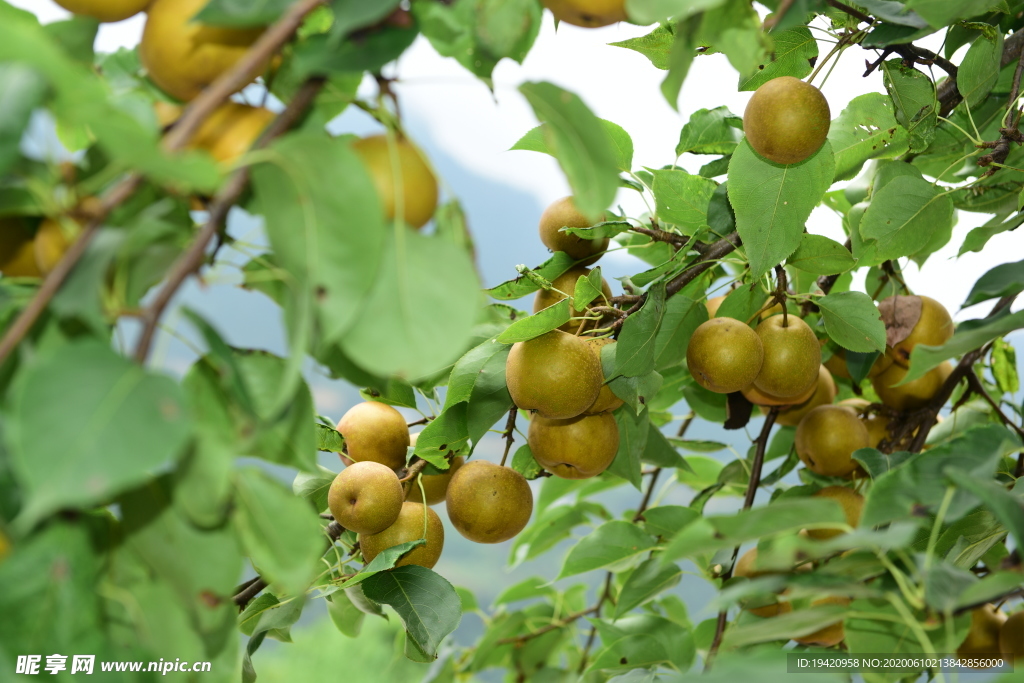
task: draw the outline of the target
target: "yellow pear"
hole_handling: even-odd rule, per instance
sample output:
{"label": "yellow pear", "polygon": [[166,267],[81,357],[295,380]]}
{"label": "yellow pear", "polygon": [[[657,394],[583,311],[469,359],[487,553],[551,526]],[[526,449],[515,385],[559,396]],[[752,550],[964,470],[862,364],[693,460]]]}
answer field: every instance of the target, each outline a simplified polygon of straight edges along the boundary
{"label": "yellow pear", "polygon": [[395,566],[416,565],[431,568],[435,565],[441,554],[444,542],[444,531],[442,522],[438,516],[431,508],[415,502],[404,502],[396,522],[377,534],[360,534],[358,539],[364,559],[368,564],[381,552],[392,547],[420,539],[425,539],[426,543],[411,550],[398,560]]}
{"label": "yellow pear", "polygon": [[[845,636],[844,624],[842,620],[838,621],[810,634],[793,638],[795,642],[807,645],[817,645],[823,647],[832,647],[842,642]],[[849,606],[851,599],[847,597],[832,596],[812,601],[811,606],[832,605]]]}
{"label": "yellow pear", "polygon": [[869,446],[869,437],[866,427],[862,424],[854,410],[848,407],[835,405],[821,405],[809,411],[798,424],[795,436],[795,445],[798,455],[808,469],[825,476],[843,477],[853,473],[859,464],[852,458],[853,451]]}
{"label": "yellow pear", "polygon": [[247,152],[274,119],[276,114],[266,109],[233,102],[229,102],[218,107],[202,125],[189,145],[193,148],[206,150],[221,164],[230,164]]}
{"label": "yellow pear", "polygon": [[791,76],[783,76],[772,79],[760,86],[749,100],[743,116],[744,130],[747,141],[756,152],[771,161],[780,164],[792,164],[801,162],[815,153],[823,144],[829,131],[831,118],[828,102],[818,88]]}
{"label": "yellow pear", "polygon": [[487,461],[475,460],[466,464],[455,473],[448,487],[446,502],[446,507],[451,524],[466,538],[477,543],[500,543],[517,535],[528,524],[533,508],[533,495],[528,483],[522,475],[508,467],[497,465]]}
{"label": "yellow pear", "polygon": [[410,438],[408,427],[404,417],[394,408],[386,404],[373,401],[368,401],[356,405],[347,411],[338,424],[337,429],[345,439],[346,454],[354,462],[365,461],[377,462],[397,471],[405,466]]}
{"label": "yellow pear", "polygon": [[739,391],[751,384],[760,371],[764,356],[763,344],[757,333],[744,323],[731,318],[713,318],[699,325],[691,337],[687,350],[687,362],[690,373],[701,386],[716,393],[730,393]]}
{"label": "yellow pear", "polygon": [[[818,406],[832,404],[837,394],[837,388],[829,370],[822,364],[819,368],[818,380],[812,389],[811,397],[798,404],[780,411],[776,419],[776,424],[784,426],[797,426],[805,415]],[[762,413],[768,413],[762,406]]]}
{"label": "yellow pear", "polygon": [[[538,290],[534,302],[533,312],[535,313],[556,303],[566,298],[559,292],[564,292],[570,296],[574,294],[575,288],[579,277],[588,275],[591,270],[581,266],[575,266],[552,280],[553,290]],[[588,321],[570,320],[558,329],[574,334],[596,327],[597,321]],[[606,280],[602,278],[601,288],[603,295],[609,299],[612,295],[611,290]],[[582,316],[586,312],[570,307],[570,316],[575,317]],[[604,305],[604,302],[599,299],[594,301],[591,305]]]}
{"label": "yellow pear", "polygon": [[588,240],[560,230],[564,227],[585,228],[604,221],[604,216],[599,217],[597,221],[590,221],[578,211],[571,196],[555,201],[544,210],[539,222],[539,232],[542,243],[551,250],[564,252],[574,259],[579,260],[587,259],[580,265],[589,265],[597,261],[609,244],[609,238]]}
{"label": "yellow pear", "polygon": [[1007,615],[990,604],[986,604],[972,611],[970,628],[967,636],[957,650],[959,656],[966,659],[977,658],[997,658],[1001,656],[1000,639],[1001,628],[1007,620]]}
{"label": "yellow pear", "polygon": [[151,0],[55,0],[56,3],[65,9],[77,15],[90,16],[102,22],[117,22],[128,18],[142,11],[150,4]]}
{"label": "yellow pear", "polygon": [[549,9],[557,20],[570,24],[586,28],[596,28],[627,20],[625,9],[625,0],[542,0],[542,4]]}
{"label": "yellow pear", "polygon": [[377,135],[355,141],[352,146],[365,163],[378,195],[386,218],[392,220],[398,217],[411,227],[419,229],[433,217],[438,201],[438,185],[434,174],[421,151],[404,137],[397,135]]}
{"label": "yellow pear", "polygon": [[49,273],[61,259],[71,243],[65,231],[73,226],[78,227],[77,222],[70,220],[63,224],[59,220],[52,218],[46,218],[39,226],[34,243],[34,255],[40,271],[44,274]]}
{"label": "yellow pear", "polygon": [[550,420],[535,415],[531,420],[528,435],[528,443],[537,463],[556,476],[567,479],[583,479],[596,476],[606,470],[615,457],[619,446],[619,430],[614,416],[609,413],[592,414],[565,420]]}
{"label": "yellow pear", "polygon": [[954,328],[952,319],[947,309],[936,300],[926,296],[892,296],[880,302],[880,306],[890,305],[898,307],[902,300],[919,299],[921,306],[921,313],[919,319],[907,337],[893,346],[887,349],[887,354],[897,363],[905,367],[909,366],[911,352],[916,345],[941,346],[953,336]]}
{"label": "yellow pear", "polygon": [[[163,90],[174,97],[186,101],[191,100],[237,62],[262,33],[263,29],[234,29],[210,26],[193,21],[193,17],[207,4],[207,0],[153,0],[147,12],[147,19],[139,47],[139,56],[151,79]],[[251,81],[266,69],[269,63],[262,63],[250,76]]]}
{"label": "yellow pear", "polygon": [[764,352],[762,366],[754,382],[757,389],[766,394],[782,398],[797,397],[813,388],[817,381],[821,362],[820,346],[814,333],[806,323],[798,317],[777,315],[766,318],[758,326],[756,332],[760,338]]}
{"label": "yellow pear", "polygon": [[592,406],[599,396],[603,385],[603,374],[600,362],[587,343],[580,338],[556,329],[539,337],[513,345],[506,363],[506,383],[513,401],[520,409],[536,411],[540,416],[552,419],[566,419],[578,416]]}
{"label": "yellow pear", "polygon": [[[590,415],[612,411],[623,405],[624,401],[616,395],[607,384],[603,384],[597,399],[584,413]],[[616,344],[615,340],[606,337],[602,338],[587,337],[583,338],[595,354],[600,362],[601,356],[601,351],[603,347]]]}
{"label": "yellow pear", "polygon": [[894,362],[887,370],[872,380],[872,385],[882,402],[886,405],[898,411],[908,411],[924,407],[938,394],[946,380],[952,372],[953,366],[947,361],[917,379],[903,385],[894,386],[907,375],[907,369]]}
{"label": "yellow pear", "polygon": [[21,217],[1,217],[0,222],[0,272],[6,277],[38,277],[42,274],[36,262],[34,249],[33,234],[31,227]]}
{"label": "yellow pear", "polygon": [[753,383],[741,391],[745,398],[754,405],[765,407],[775,406],[794,407],[811,399],[815,393],[817,388],[817,384],[811,386],[802,394],[798,396],[787,398],[782,398],[770,395],[760,391]]}
{"label": "yellow pear", "polygon": [[391,526],[397,519],[402,508],[403,498],[402,485],[393,469],[376,462],[365,461],[352,463],[336,476],[328,491],[328,506],[336,521],[343,527],[359,534],[376,534]]}
{"label": "yellow pear", "polygon": [[[455,456],[450,460],[449,469],[438,474],[420,474],[413,482],[405,500],[423,502],[424,493],[427,505],[435,505],[445,500],[447,489],[452,477],[465,462],[465,458],[461,456]],[[423,493],[420,492],[419,481],[422,481]],[[412,445],[416,445],[414,437]]]}
{"label": "yellow pear", "polygon": [[1000,628],[999,637],[999,649],[1003,656],[1016,661],[1024,660],[1024,611],[1018,611],[1011,615]]}
{"label": "yellow pear", "polygon": [[838,405],[848,406],[854,409],[861,421],[867,429],[869,436],[869,447],[877,448],[880,442],[890,436],[888,430],[890,419],[882,414],[869,412],[870,402],[859,398],[852,398],[840,401]]}
{"label": "yellow pear", "polygon": [[706,307],[709,319],[717,316],[717,312],[727,296],[722,295],[709,298],[706,303]]}
{"label": "yellow pear", "polygon": [[[827,486],[816,492],[813,496],[835,500],[841,505],[848,525],[852,527],[858,526],[864,503],[864,497],[852,489],[841,486]],[[836,529],[808,529],[807,532],[810,537],[819,540],[826,540],[841,535],[843,531]]]}

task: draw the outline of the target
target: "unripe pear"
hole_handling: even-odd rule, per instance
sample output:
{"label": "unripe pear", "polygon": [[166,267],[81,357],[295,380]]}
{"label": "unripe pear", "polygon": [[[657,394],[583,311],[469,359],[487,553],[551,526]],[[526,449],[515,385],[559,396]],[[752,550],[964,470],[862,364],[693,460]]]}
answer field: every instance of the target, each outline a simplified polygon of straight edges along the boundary
{"label": "unripe pear", "polygon": [[916,345],[940,346],[946,343],[954,334],[954,327],[952,319],[946,308],[936,300],[926,296],[892,296],[880,302],[880,306],[892,306],[898,309],[901,301],[919,299],[921,304],[920,317],[906,338],[887,349],[886,353],[897,363],[905,367],[909,366],[911,352]]}
{"label": "unripe pear", "polygon": [[410,438],[408,427],[404,417],[394,408],[386,404],[374,401],[368,401],[353,406],[339,421],[337,429],[345,439],[346,453],[353,461],[371,461],[380,463],[394,470],[398,470],[405,466]]}
{"label": "unripe pear", "polygon": [[626,21],[625,0],[542,0],[542,4],[549,9],[557,20],[570,24],[586,28],[594,28],[606,26],[621,21]]}
{"label": "unripe pear", "polygon": [[328,506],[336,521],[342,526],[358,534],[376,534],[391,526],[397,519],[402,508],[404,496],[401,483],[393,470],[377,462],[366,461],[353,463],[336,476],[329,489],[328,496]]}
{"label": "unripe pear", "polygon": [[952,372],[953,366],[946,361],[917,379],[899,386],[894,386],[903,380],[908,370],[897,363],[893,363],[887,370],[871,381],[872,385],[882,402],[886,405],[898,411],[908,411],[924,407],[938,394],[946,380]]}
{"label": "unripe pear", "polygon": [[[811,397],[798,404],[780,411],[776,419],[776,424],[783,426],[797,426],[804,416],[818,406],[832,404],[837,394],[837,388],[828,369],[823,364],[819,368],[818,380],[812,389]],[[763,407],[762,412],[767,412]]]}
{"label": "unripe pear", "polygon": [[[624,401],[616,395],[607,384],[603,384],[597,399],[584,413],[590,415],[612,411],[623,405]],[[600,362],[602,349],[606,346],[616,344],[615,340],[605,337],[598,338],[594,337],[583,338],[595,354]]]}
{"label": "unripe pear", "polygon": [[[807,645],[817,645],[823,647],[832,647],[842,642],[845,636],[844,623],[842,619],[810,634],[792,638],[796,642]],[[812,601],[811,606],[828,605],[834,605],[849,606],[851,599],[847,597],[832,596]]]}
{"label": "unripe pear", "polygon": [[764,352],[762,366],[754,382],[757,389],[766,394],[782,398],[797,397],[813,388],[817,381],[821,362],[820,346],[814,333],[803,320],[795,316],[778,316],[767,317],[758,326],[756,331],[761,341]]}
{"label": "unripe pear", "polygon": [[1018,611],[1011,615],[1000,628],[999,639],[999,650],[1004,657],[1017,661],[1024,659],[1024,611]]}
{"label": "unripe pear", "polygon": [[[163,90],[176,98],[187,101],[192,99],[244,56],[262,33],[263,29],[234,29],[210,26],[194,21],[193,17],[207,4],[207,0],[153,0],[147,11],[147,19],[139,47],[139,56],[151,79]],[[258,65],[249,76],[251,81],[268,67],[269,60]]]}
{"label": "unripe pear", "polygon": [[731,318],[713,318],[699,325],[691,337],[687,350],[687,362],[690,373],[701,386],[716,393],[730,393],[741,390],[752,383],[760,371],[764,356],[761,339],[748,325]]}
{"label": "unripe pear", "polygon": [[102,22],[116,22],[124,20],[142,11],[150,4],[151,0],[54,0],[58,5],[77,15],[90,16]]}
{"label": "unripe pear", "polygon": [[528,524],[533,508],[533,495],[528,483],[522,475],[508,467],[497,465],[487,461],[475,460],[466,464],[455,473],[448,487],[446,505],[449,518],[455,528],[466,538],[477,543],[500,543],[517,535]]}
{"label": "unripe pear", "polygon": [[[852,527],[858,526],[864,503],[864,497],[852,489],[842,486],[828,486],[814,493],[812,497],[828,498],[836,501],[841,505],[848,525]],[[841,535],[842,531],[838,529],[807,529],[808,536],[818,540],[825,540]]]}
{"label": "unripe pear", "polygon": [[959,656],[966,659],[977,658],[997,658],[1001,656],[1000,639],[1001,628],[1007,620],[1007,615],[990,604],[986,604],[972,611],[970,628],[967,636],[957,650]]}
{"label": "unripe pear", "polygon": [[431,508],[415,502],[404,502],[398,517],[393,524],[377,534],[360,534],[358,539],[364,559],[368,564],[381,552],[392,547],[420,539],[425,539],[426,543],[411,550],[398,560],[395,566],[416,565],[431,568],[435,565],[441,554],[444,542],[444,530],[441,520]]}
{"label": "unripe pear", "polygon": [[759,87],[749,101],[743,115],[744,129],[747,141],[756,152],[770,161],[780,164],[792,164],[801,162],[814,154],[826,140],[830,125],[830,112],[828,102],[817,88],[796,78],[783,76],[768,81]]}
{"label": "unripe pear", "polygon": [[619,430],[614,416],[609,413],[591,414],[565,420],[550,420],[535,415],[531,420],[528,435],[528,443],[537,463],[556,476],[567,479],[583,479],[596,476],[606,470],[615,457],[619,446]]}
{"label": "unripe pear", "polygon": [[[558,292],[564,292],[569,295],[573,295],[579,277],[588,275],[591,270],[581,266],[575,266],[551,281],[554,289],[550,290],[538,290],[534,302],[533,312],[535,313],[556,303],[567,297]],[[590,321],[570,320],[558,328],[568,333],[575,334],[579,331],[584,331],[595,328],[598,321]],[[604,296],[610,298],[612,293],[607,281],[602,277],[601,289]],[[585,311],[570,307],[570,316],[577,317],[584,315]],[[602,305],[603,301],[594,301],[592,305]]]}
{"label": "unripe pear", "polygon": [[605,220],[603,215],[595,221],[591,221],[581,214],[575,205],[571,196],[555,201],[544,210],[539,222],[539,232],[542,243],[553,251],[563,251],[575,260],[587,259],[580,265],[589,265],[597,261],[610,242],[608,238],[588,240],[560,230],[564,227],[583,228],[590,227]]}
{"label": "unripe pear", "polygon": [[0,272],[6,277],[38,277],[42,274],[36,262],[34,249],[33,232],[27,223],[19,217],[1,217],[0,222]]}
{"label": "unripe pear", "polygon": [[578,416],[592,406],[600,394],[604,382],[601,364],[587,343],[580,338],[556,329],[539,337],[512,345],[506,364],[506,383],[513,401],[520,409],[536,411],[540,416],[552,419],[566,419]]}
{"label": "unripe pear", "polygon": [[858,464],[852,457],[853,451],[869,446],[869,436],[866,428],[851,408],[837,405],[823,405],[809,411],[798,424],[795,436],[795,446],[799,457],[808,468],[817,473],[826,476],[843,477],[852,473]]}
{"label": "unripe pear", "polygon": [[[401,209],[400,219],[413,228],[419,229],[433,217],[438,201],[438,188],[436,178],[421,151],[407,139],[399,135],[377,135],[355,141],[352,146],[365,164],[375,187],[386,218],[392,221]],[[397,157],[397,167],[393,164]]]}

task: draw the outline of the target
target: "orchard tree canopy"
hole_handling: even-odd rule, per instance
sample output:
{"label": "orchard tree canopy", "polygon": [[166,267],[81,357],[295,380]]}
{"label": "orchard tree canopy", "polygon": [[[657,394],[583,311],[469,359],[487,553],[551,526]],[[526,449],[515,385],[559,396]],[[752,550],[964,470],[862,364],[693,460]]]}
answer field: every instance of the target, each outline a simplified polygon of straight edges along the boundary
{"label": "orchard tree canopy", "polygon": [[[950,242],[959,211],[992,215],[958,245],[959,254],[988,250],[990,238],[1024,223],[1024,137],[1020,128],[1024,1],[1000,0],[56,0],[74,16],[51,24],[0,0],[0,672],[39,673],[52,656],[93,655],[100,662],[210,662],[210,671],[173,670],[184,681],[256,681],[268,638],[287,644],[303,612],[326,611],[337,630],[327,650],[355,638],[345,680],[426,680],[587,681],[776,680],[786,672],[785,652],[917,656],[894,669],[863,673],[872,683],[949,675],[920,656],[958,653],[964,666],[985,669],[1023,655],[1024,423],[1015,352],[1004,336],[1024,326],[1013,305],[1024,284],[1019,250],[977,280],[963,305],[987,304],[987,314],[956,324],[941,302],[908,287],[902,269],[910,263],[956,275],[957,264],[930,258]],[[518,93],[537,118],[511,149],[554,157],[573,191],[522,232],[553,252],[545,263],[505,264],[505,282],[483,290],[466,213],[403,123],[403,104],[390,68],[420,36],[489,87],[500,60],[523,61],[551,18],[588,29],[627,21],[650,30],[613,46],[642,54],[661,75],[660,97],[677,109],[684,80],[711,54],[724,54],[750,104],[735,113],[712,99],[681,123],[671,166],[637,166],[630,130],[597,116],[577,93],[548,81],[523,82]],[[239,286],[275,305],[286,354],[227,337],[215,316],[174,304],[183,287],[231,261]],[[479,543],[503,543],[513,565],[552,554],[552,574],[506,585],[504,573],[486,579],[502,589],[490,605],[444,576],[445,532]],[[840,60],[862,60],[885,86],[837,107],[818,90]],[[363,396],[345,415],[320,416],[306,373],[312,366]],[[99,24],[142,13],[146,24],[137,48],[95,52]],[[150,358],[155,339],[182,334],[197,342],[194,364],[180,372]],[[701,420],[752,435],[746,453],[687,433]],[[613,250],[643,262],[612,293],[599,260]],[[327,125],[352,108],[375,119],[383,133],[361,138]],[[818,206],[841,217],[845,244],[805,229]],[[227,229],[229,213],[259,222],[259,237],[243,241]],[[68,152],[60,163],[25,142],[46,135]],[[286,679],[313,680],[316,657],[303,657]],[[402,626],[381,660],[381,618]],[[144,669],[113,674],[119,682],[156,680]],[[706,586],[704,597],[679,589],[685,574]],[[608,501],[631,490],[628,510]]]}

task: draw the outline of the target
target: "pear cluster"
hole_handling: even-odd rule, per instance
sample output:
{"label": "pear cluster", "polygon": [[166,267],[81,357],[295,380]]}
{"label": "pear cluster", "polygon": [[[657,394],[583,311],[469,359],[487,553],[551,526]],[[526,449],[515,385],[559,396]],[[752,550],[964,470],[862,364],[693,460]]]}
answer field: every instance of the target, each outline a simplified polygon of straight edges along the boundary
{"label": "pear cluster", "polygon": [[1024,660],[1024,611],[1018,611],[1009,616],[993,604],[985,604],[971,611],[971,624],[967,635],[957,650],[957,654],[962,658],[983,660],[990,659],[1006,659],[1017,662]]}

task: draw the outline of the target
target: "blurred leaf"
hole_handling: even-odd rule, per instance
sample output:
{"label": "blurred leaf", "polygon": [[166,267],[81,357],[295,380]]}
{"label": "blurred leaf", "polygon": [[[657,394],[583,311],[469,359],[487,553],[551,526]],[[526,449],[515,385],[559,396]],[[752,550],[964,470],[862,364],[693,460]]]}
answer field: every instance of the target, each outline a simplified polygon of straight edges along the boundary
{"label": "blurred leaf", "polygon": [[651,537],[634,524],[621,520],[613,520],[603,524],[581,539],[570,549],[557,578],[560,579],[611,565],[650,549],[655,543]]}
{"label": "blurred leaf", "polygon": [[328,493],[331,485],[338,474],[318,464],[316,473],[298,471],[292,484],[292,489],[294,494],[311,502],[316,512],[321,512],[327,509]]}
{"label": "blurred leaf", "polygon": [[886,342],[886,331],[879,312],[873,301],[867,295],[860,292],[841,292],[814,299],[821,311],[826,331],[831,339],[844,348],[856,352],[884,351]]}
{"label": "blurred leaf", "polygon": [[645,528],[648,533],[667,539],[672,537],[677,532],[699,516],[695,511],[687,507],[676,505],[664,505],[650,508],[644,511],[643,516]]}
{"label": "blurred leaf", "polygon": [[437,657],[437,651],[442,639],[453,631],[459,624],[462,612],[459,598],[453,587],[443,578],[429,569],[416,565],[408,565],[374,575],[363,583],[363,590],[367,597],[377,603],[390,605],[397,612],[405,627],[409,642],[416,647],[411,651],[407,648],[406,655],[418,661],[431,661]]}
{"label": "blurred leaf", "polygon": [[47,90],[45,81],[32,69],[22,65],[9,63],[0,66],[0,101],[3,105],[0,109],[0,174],[5,174],[18,157],[20,143],[24,130],[28,124],[32,111],[41,104]]}
{"label": "blurred leaf", "polygon": [[678,584],[681,578],[681,569],[676,565],[663,565],[656,559],[649,559],[642,563],[630,574],[618,595],[618,600],[615,607],[614,618],[620,617],[662,592]]}
{"label": "blurred leaf", "polygon": [[959,598],[953,606],[954,610],[991,601],[996,601],[1012,591],[1021,587],[1024,580],[1018,572],[995,572],[987,575],[978,581],[974,582],[959,594]]}
{"label": "blurred leaf", "polygon": [[614,414],[618,427],[620,437],[618,451],[607,471],[630,482],[638,491],[641,487],[641,457],[646,448],[646,444],[649,432],[647,413],[636,416],[627,408],[619,408]]}
{"label": "blurred leaf", "polygon": [[[629,172],[632,166],[633,144],[629,134],[620,126],[608,120],[598,119],[605,130],[614,148],[617,166],[621,171]],[[543,124],[530,130],[512,146],[510,150],[534,151],[555,156],[555,153],[548,142],[552,134],[548,124]],[[589,239],[608,235],[579,235]],[[581,234],[577,231],[572,234]]]}
{"label": "blurred leaf", "polygon": [[890,454],[884,453],[873,448],[864,448],[854,451],[853,458],[861,463],[872,479],[876,480],[887,472],[896,468],[913,457],[914,454],[906,451],[897,451]]}
{"label": "blurred leaf", "polygon": [[989,478],[983,478],[974,473],[961,470],[953,464],[944,468],[949,483],[973,494],[1010,532],[1019,547],[1024,547],[1024,501],[1015,486],[1013,492],[1009,491],[1002,485],[993,481]]}
{"label": "blurred leaf", "polygon": [[722,642],[723,647],[735,648],[758,643],[785,640],[814,633],[831,624],[841,621],[848,611],[845,607],[838,605],[820,605],[781,614],[770,619],[759,619],[750,623],[735,626],[727,630]]}
{"label": "blurred leaf", "polygon": [[[881,599],[858,599],[850,603],[849,610],[857,615],[848,617],[844,623],[845,638],[851,654],[856,655],[884,652],[896,657],[904,655],[912,657],[930,649],[937,652],[955,652],[965,636],[970,617],[965,614],[957,618],[955,624],[942,624],[927,620],[923,614],[911,612],[912,618],[920,624],[907,624],[902,615],[889,601]],[[893,678],[911,676],[916,678],[920,672],[915,667],[902,670],[890,670]],[[931,643],[922,643],[917,634],[923,632],[929,639]]]}
{"label": "blurred leaf", "polygon": [[[261,27],[272,23],[278,19],[292,3],[288,0],[210,0],[192,20],[204,24],[236,28]],[[385,8],[385,16],[395,2],[382,2],[380,7]],[[342,14],[344,5],[355,5],[355,2],[342,2],[336,12]]]}
{"label": "blurred leaf", "polygon": [[1016,355],[1014,347],[1007,343],[1004,339],[999,338],[994,340],[992,352],[992,372],[999,390],[1005,393],[1015,394],[1019,389],[1019,380],[1017,370]]}

